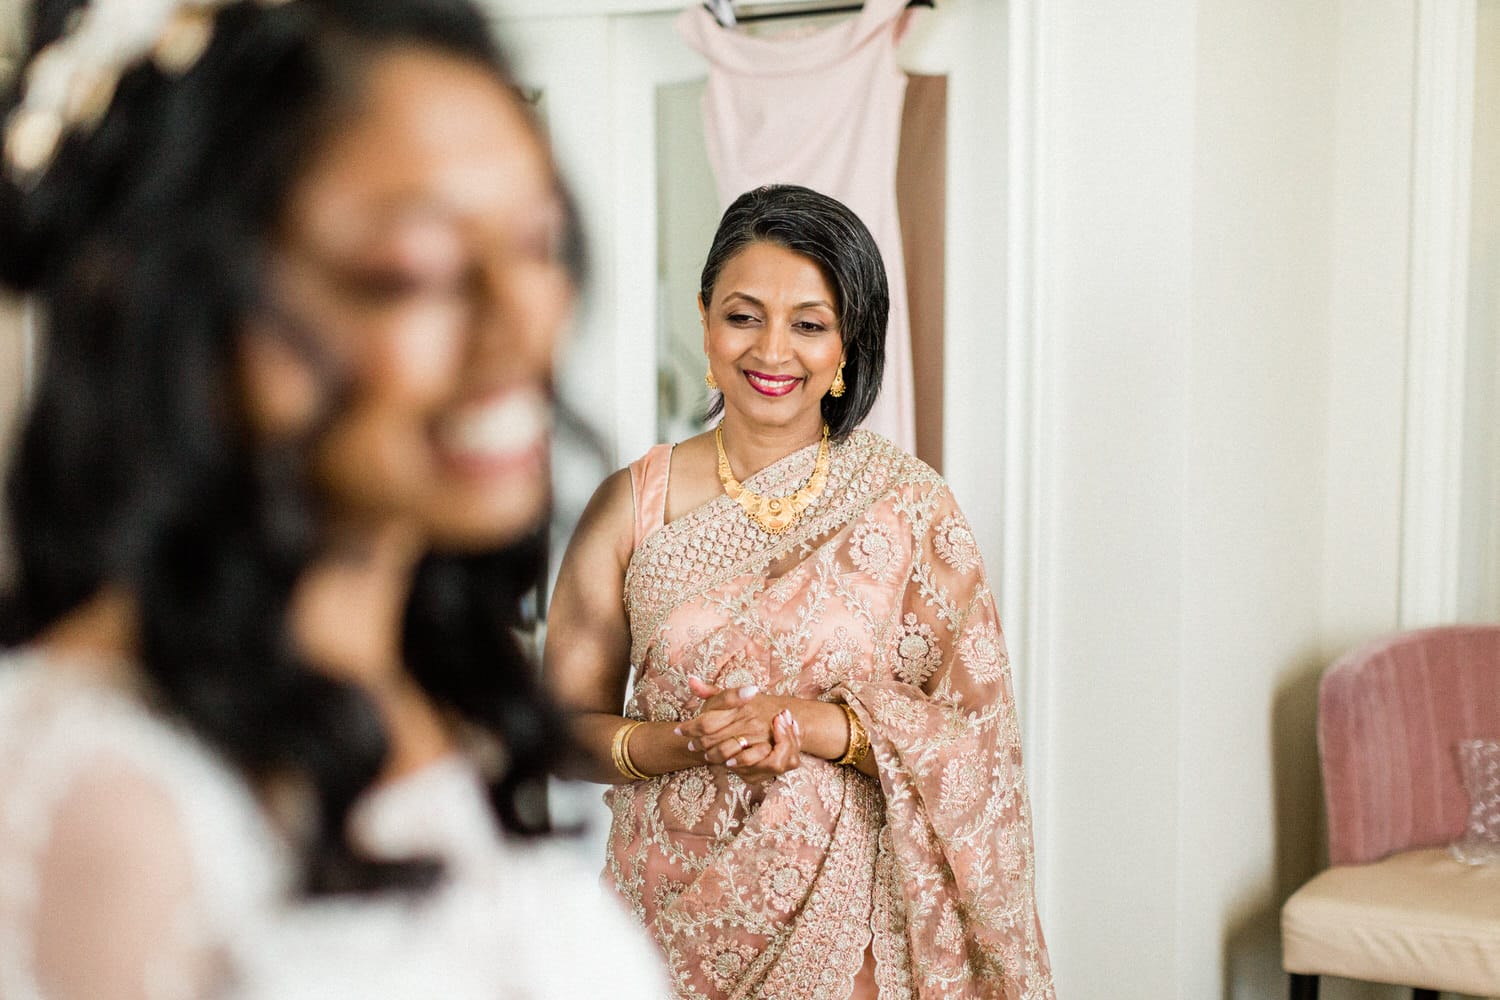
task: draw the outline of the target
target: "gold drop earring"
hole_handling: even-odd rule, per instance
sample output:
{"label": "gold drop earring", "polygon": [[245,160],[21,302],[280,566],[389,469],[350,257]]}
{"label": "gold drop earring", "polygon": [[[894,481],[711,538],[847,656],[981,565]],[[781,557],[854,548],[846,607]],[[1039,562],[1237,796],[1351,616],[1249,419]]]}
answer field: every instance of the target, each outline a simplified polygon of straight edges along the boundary
{"label": "gold drop earring", "polygon": [[711,390],[717,390],[719,386],[710,367],[706,372],[704,379],[704,383],[707,388]]}
{"label": "gold drop earring", "polygon": [[841,361],[837,372],[835,378],[832,383],[828,394],[834,398],[840,398],[845,394],[846,386],[843,375],[845,362]]}

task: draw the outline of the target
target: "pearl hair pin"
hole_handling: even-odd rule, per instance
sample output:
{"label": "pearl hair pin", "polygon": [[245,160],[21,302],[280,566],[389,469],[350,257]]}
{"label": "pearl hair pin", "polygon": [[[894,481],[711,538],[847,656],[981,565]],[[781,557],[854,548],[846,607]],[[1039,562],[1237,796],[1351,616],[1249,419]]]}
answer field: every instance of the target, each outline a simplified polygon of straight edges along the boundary
{"label": "pearl hair pin", "polygon": [[[209,47],[218,10],[240,0],[96,0],[75,14],[62,36],[44,48],[19,71],[23,74],[23,98],[5,125],[3,147],[5,168],[18,185],[33,187],[50,167],[63,140],[71,133],[92,131],[108,112],[121,76],[148,57],[166,75],[186,74]],[[251,0],[262,7],[278,6],[290,0]]]}

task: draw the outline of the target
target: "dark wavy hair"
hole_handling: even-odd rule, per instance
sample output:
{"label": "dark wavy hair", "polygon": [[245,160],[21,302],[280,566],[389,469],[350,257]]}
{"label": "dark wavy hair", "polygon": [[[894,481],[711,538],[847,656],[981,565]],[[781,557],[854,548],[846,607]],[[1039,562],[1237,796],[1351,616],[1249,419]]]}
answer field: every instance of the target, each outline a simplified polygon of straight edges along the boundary
{"label": "dark wavy hair", "polygon": [[[397,46],[424,47],[480,64],[511,84],[482,14],[468,0],[300,0],[275,7],[245,0],[218,12],[211,46],[186,74],[169,78],[147,61],[125,73],[107,115],[92,132],[68,136],[50,167],[33,185],[0,181],[0,284],[33,297],[45,321],[45,356],[7,484],[7,504],[17,568],[0,612],[0,641],[23,644],[107,587],[128,591],[139,606],[139,658],[151,698],[254,782],[290,780],[316,802],[316,821],[303,846],[306,890],[316,893],[428,884],[438,871],[428,859],[382,864],[360,855],[345,834],[350,807],[384,767],[388,740],[367,695],[305,664],[291,643],[288,614],[293,588],[323,548],[306,458],[317,437],[277,447],[255,442],[234,405],[236,350],[247,320],[265,310],[265,262],[290,188],[325,136],[357,102],[363,73],[375,55]],[[480,738],[499,742],[504,760],[490,790],[502,827],[519,835],[547,832],[543,787],[565,732],[516,633],[527,625],[523,599],[543,578],[545,536],[540,525],[534,536],[507,549],[480,554],[429,553],[418,567],[404,622],[404,661],[427,694]],[[59,36],[81,0],[43,0],[33,8],[31,53]],[[0,104],[0,121],[20,98],[15,84]]]}
{"label": "dark wavy hair", "polygon": [[[852,210],[832,197],[797,185],[767,185],[742,194],[725,210],[713,239],[700,279],[700,295],[706,306],[712,303],[717,280],[726,263],[753,242],[771,243],[814,260],[835,292],[840,333],[845,350],[845,394],[838,399],[826,394],[822,400],[823,417],[834,439],[846,437],[868,414],[881,388],[889,307],[888,280],[880,251],[867,227]],[[715,393],[708,412],[710,419],[722,412],[723,396]]]}

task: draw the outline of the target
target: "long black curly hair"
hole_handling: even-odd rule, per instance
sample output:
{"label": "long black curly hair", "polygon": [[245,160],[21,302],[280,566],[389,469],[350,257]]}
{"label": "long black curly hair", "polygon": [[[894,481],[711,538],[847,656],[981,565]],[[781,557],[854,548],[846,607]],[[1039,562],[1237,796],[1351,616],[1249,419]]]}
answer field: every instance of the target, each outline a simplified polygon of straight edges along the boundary
{"label": "long black curly hair", "polygon": [[[288,612],[294,586],[321,549],[315,499],[306,479],[309,440],[273,447],[255,441],[235,403],[235,354],[248,318],[265,308],[266,259],[287,194],[326,130],[358,95],[361,74],[373,55],[395,46],[426,47],[476,62],[511,81],[482,14],[468,0],[296,0],[279,6],[243,0],[219,10],[210,47],[185,75],[168,76],[146,61],[123,74],[109,111],[94,129],[67,136],[44,175],[26,184],[0,179],[0,284],[32,298],[42,315],[46,351],[6,487],[16,572],[0,609],[0,640],[22,645],[109,586],[130,593],[139,607],[140,661],[152,699],[254,782],[288,778],[311,791],[317,820],[303,847],[307,891],[318,893],[426,883],[437,869],[427,860],[380,864],[360,855],[345,835],[349,808],[380,772],[388,751],[382,724],[367,695],[304,664],[290,638]],[[532,537],[507,549],[477,555],[427,554],[417,571],[404,622],[403,654],[414,678],[441,708],[500,742],[505,762],[490,791],[498,820],[512,834],[545,833],[544,782],[565,732],[516,633],[526,626],[525,597],[543,577],[545,534],[541,525]],[[61,36],[82,0],[42,0],[32,8],[30,53]],[[1,121],[21,98],[18,81],[0,101]]]}

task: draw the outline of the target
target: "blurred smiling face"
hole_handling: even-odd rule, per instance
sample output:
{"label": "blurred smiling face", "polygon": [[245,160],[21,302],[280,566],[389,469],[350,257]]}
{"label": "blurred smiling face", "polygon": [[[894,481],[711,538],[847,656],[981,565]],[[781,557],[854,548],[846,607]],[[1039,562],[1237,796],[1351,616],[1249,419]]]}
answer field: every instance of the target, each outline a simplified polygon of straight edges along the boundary
{"label": "blurred smiling face", "polygon": [[[353,114],[323,144],[290,194],[272,264],[272,299],[307,334],[341,380],[334,413],[316,441],[313,472],[332,522],[350,530],[411,527],[439,548],[463,550],[506,544],[537,526],[549,497],[550,386],[555,342],[569,318],[574,287],[562,255],[567,218],[551,158],[516,95],[485,67],[430,51],[395,50],[374,61]],[[242,380],[252,423],[268,436],[293,430],[310,417],[326,393],[305,365],[270,338],[251,335],[242,354]]]}

